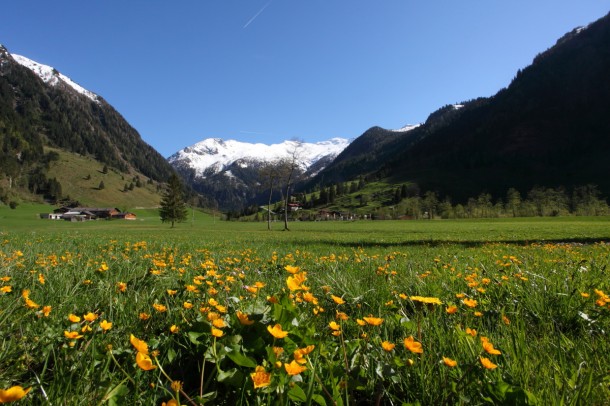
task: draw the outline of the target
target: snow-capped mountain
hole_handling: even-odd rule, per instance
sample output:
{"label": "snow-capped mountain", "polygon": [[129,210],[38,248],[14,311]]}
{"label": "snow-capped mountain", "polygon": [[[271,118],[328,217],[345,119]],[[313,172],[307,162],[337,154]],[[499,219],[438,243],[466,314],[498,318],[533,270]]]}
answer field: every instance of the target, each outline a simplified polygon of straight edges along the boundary
{"label": "snow-capped mountain", "polygon": [[273,163],[284,158],[290,159],[296,154],[300,167],[305,177],[314,176],[333,161],[335,157],[349,145],[350,140],[342,138],[333,138],[329,140],[315,143],[288,141],[276,144],[249,143],[232,140],[224,140],[217,138],[209,138],[175,153],[167,160],[197,192],[207,196],[213,196],[219,207],[229,210],[242,208],[255,202],[258,194],[262,192],[259,170],[265,162]]}
{"label": "snow-capped mountain", "polygon": [[[188,167],[195,171],[195,177],[201,178],[227,171],[234,165],[244,168],[252,165],[256,166],[263,162],[273,162],[285,158],[290,158],[295,151],[298,155],[301,169],[306,172],[320,162],[325,161],[329,162],[349,145],[350,140],[342,138],[333,138],[329,140],[313,143],[287,141],[277,144],[268,145],[260,143],[249,143],[233,140],[224,140],[217,138],[210,138],[185,148],[170,156],[168,160],[172,166],[179,168]],[[316,167],[316,172],[324,168]]]}
{"label": "snow-capped mountain", "polygon": [[99,96],[92,92],[84,88],[76,83],[68,77],[60,73],[53,67],[39,63],[23,56],[15,54],[11,54],[14,60],[21,65],[28,68],[38,76],[46,83],[52,86],[56,86],[62,83],[71,88],[80,94],[84,95],[93,101],[99,102]]}

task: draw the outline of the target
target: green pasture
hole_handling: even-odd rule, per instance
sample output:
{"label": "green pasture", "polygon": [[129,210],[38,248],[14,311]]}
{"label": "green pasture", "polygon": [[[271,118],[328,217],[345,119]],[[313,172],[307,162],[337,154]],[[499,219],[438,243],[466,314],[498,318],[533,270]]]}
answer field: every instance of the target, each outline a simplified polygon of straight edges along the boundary
{"label": "green pasture", "polygon": [[[160,222],[156,210],[135,210],[138,220],[75,222],[41,220],[37,214],[52,211],[50,206],[22,205],[16,209],[0,208],[0,390],[18,386],[31,389],[18,404],[112,405],[285,404],[356,405],[605,404],[610,397],[610,277],[610,217],[519,218],[515,219],[322,222],[290,222],[290,231],[283,231],[283,223],[273,223],[271,232],[265,223],[220,221],[218,216],[194,210],[186,221],[173,228]],[[278,324],[287,335],[276,337]],[[146,349],[129,336],[147,343]]]}

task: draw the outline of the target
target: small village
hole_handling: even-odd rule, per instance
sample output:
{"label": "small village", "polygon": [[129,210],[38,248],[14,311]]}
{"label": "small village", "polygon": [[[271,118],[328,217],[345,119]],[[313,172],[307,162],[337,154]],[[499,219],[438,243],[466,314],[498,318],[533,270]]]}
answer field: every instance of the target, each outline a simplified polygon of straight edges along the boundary
{"label": "small village", "polygon": [[101,219],[106,220],[122,219],[123,220],[136,220],[136,214],[129,212],[123,212],[116,208],[105,208],[83,207],[65,207],[65,206],[54,210],[53,213],[44,213],[40,214],[40,219],[57,220],[62,220],[74,222],[97,220]]}

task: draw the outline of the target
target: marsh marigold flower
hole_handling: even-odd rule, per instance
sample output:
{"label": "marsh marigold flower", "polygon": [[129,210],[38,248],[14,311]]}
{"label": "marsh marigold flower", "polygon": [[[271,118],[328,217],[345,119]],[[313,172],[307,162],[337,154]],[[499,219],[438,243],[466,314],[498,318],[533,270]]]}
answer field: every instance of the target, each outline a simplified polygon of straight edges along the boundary
{"label": "marsh marigold flower", "polygon": [[237,312],[236,310],[236,315],[241,325],[251,325],[255,322],[252,320],[250,320],[248,315],[238,310]]}
{"label": "marsh marigold flower", "polygon": [[274,337],[280,339],[284,338],[290,334],[286,331],[282,331],[282,327],[280,324],[275,324],[273,327],[269,326],[267,328],[268,332]]}
{"label": "marsh marigold flower", "polygon": [[453,305],[449,306],[445,309],[445,310],[447,314],[455,314],[458,310],[457,306]]}
{"label": "marsh marigold flower", "polygon": [[221,330],[214,327],[211,328],[211,333],[214,337],[219,338],[223,336],[224,334],[225,333]]}
{"label": "marsh marigold flower", "polygon": [[414,340],[413,336],[404,339],[404,347],[413,353],[423,353],[423,349],[421,343],[418,342]]}
{"label": "marsh marigold flower", "polygon": [[465,332],[466,334],[472,336],[470,337],[475,337],[477,335],[477,331],[475,329],[467,328],[466,328]]}
{"label": "marsh marigold flower", "polygon": [[260,366],[257,366],[254,372],[250,374],[255,389],[261,388],[270,385],[271,379],[271,373],[266,371],[264,367]]}
{"label": "marsh marigold flower", "polygon": [[22,399],[32,388],[24,389],[20,386],[14,386],[10,388],[5,390],[0,388],[0,403],[7,403],[16,401]]}
{"label": "marsh marigold flower", "polygon": [[141,352],[137,352],[136,357],[136,363],[142,370],[149,371],[157,368],[153,363],[151,358],[148,355]]}
{"label": "marsh marigold flower", "polygon": [[297,375],[303,372],[303,371],[307,370],[307,366],[301,365],[297,362],[293,360],[290,364],[286,363],[285,362],[284,367],[287,373],[292,376],[293,375]]}
{"label": "marsh marigold flower", "polygon": [[489,341],[487,337],[482,337],[480,338],[482,343],[483,348],[488,354],[495,355],[500,355],[501,353],[500,351],[494,348],[493,344]]}
{"label": "marsh marigold flower", "polygon": [[387,352],[388,352],[392,351],[395,347],[395,344],[388,341],[383,341],[381,344],[382,348]]}
{"label": "marsh marigold flower", "polygon": [[345,304],[345,300],[342,298],[331,294],[331,297],[334,302],[339,305]]}
{"label": "marsh marigold flower", "polygon": [[370,325],[377,326],[381,325],[383,323],[383,319],[374,317],[370,316],[372,317],[363,317],[363,319],[366,323]]}
{"label": "marsh marigold flower", "polygon": [[314,350],[315,346],[314,345],[310,345],[304,348],[299,348],[293,352],[294,359],[297,363],[301,364],[305,364],[307,362],[305,358],[305,356],[312,352]]}
{"label": "marsh marigold flower", "polygon": [[159,312],[165,312],[167,311],[167,307],[164,305],[156,303],[154,303],[153,306],[153,308]]}
{"label": "marsh marigold flower", "polygon": [[284,268],[286,271],[292,274],[295,274],[299,272],[300,268],[295,266],[287,265]]}
{"label": "marsh marigold flower", "polygon": [[111,329],[113,324],[112,322],[108,322],[107,320],[103,320],[103,321],[99,323],[100,327],[103,331],[107,331]]}
{"label": "marsh marigold flower", "polygon": [[65,338],[70,339],[78,339],[84,337],[81,335],[76,331],[64,331],[64,334]]}
{"label": "marsh marigold flower", "polygon": [[452,359],[447,357],[443,357],[443,361],[444,365],[448,366],[449,367],[453,367],[457,366],[457,361],[456,361]]}
{"label": "marsh marigold flower", "polygon": [[476,300],[472,299],[471,299],[466,298],[461,301],[465,304],[465,305],[471,308],[472,308],[476,307],[478,303]]}
{"label": "marsh marigold flower", "polygon": [[175,325],[172,325],[170,328],[170,332],[174,334],[178,333],[179,331],[179,327]]}
{"label": "marsh marigold flower", "polygon": [[148,354],[148,346],[146,342],[137,338],[132,334],[130,336],[130,342],[138,352],[140,352],[144,354]]}
{"label": "marsh marigold flower", "polygon": [[52,307],[50,306],[43,306],[42,311],[42,313],[44,317],[48,317],[49,316],[52,309]]}
{"label": "marsh marigold flower", "polygon": [[83,319],[88,322],[92,322],[96,320],[98,316],[94,313],[90,312],[84,315],[83,314]]}
{"label": "marsh marigold flower", "polygon": [[483,367],[487,369],[492,369],[490,370],[497,368],[497,365],[492,362],[492,361],[485,357],[480,357],[480,361]]}

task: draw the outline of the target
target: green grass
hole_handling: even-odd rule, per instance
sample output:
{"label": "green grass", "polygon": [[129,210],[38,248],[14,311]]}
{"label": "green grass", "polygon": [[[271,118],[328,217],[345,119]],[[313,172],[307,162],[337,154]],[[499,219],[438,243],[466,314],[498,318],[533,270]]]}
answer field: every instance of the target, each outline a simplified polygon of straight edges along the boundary
{"label": "green grass", "polygon": [[[102,173],[104,165],[92,158],[68,152],[58,149],[51,149],[59,154],[59,160],[52,162],[47,178],[56,178],[62,184],[62,194],[80,202],[85,206],[94,207],[117,207],[124,211],[132,211],[137,208],[146,207],[155,207],[159,205],[160,197],[156,190],[156,186],[146,184],[147,178],[143,175],[135,173],[122,173],[109,167],[107,174]],[[123,191],[126,184],[130,184],[136,175],[140,177],[143,187],[135,187],[130,191]],[[105,189],[99,190],[99,185],[103,181]]]}
{"label": "green grass", "polygon": [[[40,220],[35,216],[49,207],[22,204],[16,210],[0,207],[0,285],[10,291],[0,294],[0,390],[16,385],[32,389],[20,404],[160,404],[176,397],[183,404],[290,404],[403,404],[605,404],[610,395],[608,368],[610,361],[610,302],[607,272],[610,255],[610,218],[552,218],[433,221],[294,222],[286,233],[282,223],[272,223],[273,231],[266,231],[266,223],[222,222],[206,213],[190,212],[189,221],[172,228],[158,220],[157,210],[140,210],[137,221],[98,221],[79,223]],[[130,334],[148,343],[156,368],[146,372],[136,365],[136,349],[129,341]],[[315,346],[305,357],[307,369],[292,377],[285,366],[295,360],[294,350]],[[255,390],[251,376],[258,364],[269,374],[269,385]],[[266,328],[279,323],[289,334],[284,338],[274,338]],[[223,336],[215,339],[211,333],[213,317],[221,318]],[[411,352],[403,343],[409,337],[422,344],[422,354]],[[90,312],[100,316],[94,321],[69,321],[68,314],[82,316]],[[485,336],[501,354],[487,354],[480,337]],[[443,305],[420,304],[418,296],[439,299]],[[241,325],[236,311],[247,313],[254,324]],[[489,358],[498,368],[484,369],[479,357]],[[367,316],[384,319],[380,326],[367,325]],[[176,392],[169,383],[181,380],[183,392]],[[286,265],[300,267],[296,277],[287,272]],[[64,332],[79,332],[83,338],[67,339]],[[443,356],[457,361],[455,368],[443,364]],[[396,345],[390,352],[382,349],[382,341]],[[156,311],[152,304],[166,305],[166,312]],[[103,331],[101,321],[113,322],[109,330]],[[466,334],[467,328],[477,330],[476,337]],[[47,317],[42,312],[43,306],[52,306]],[[463,299],[477,300],[471,309]],[[273,352],[272,347],[283,347],[284,353]],[[29,303],[21,294],[29,289]]]}

